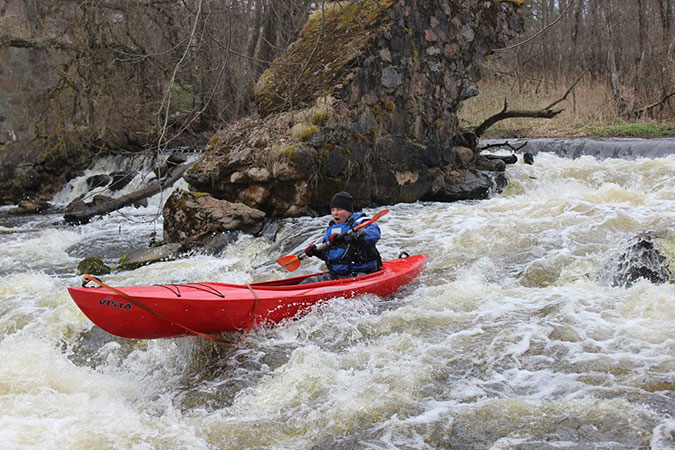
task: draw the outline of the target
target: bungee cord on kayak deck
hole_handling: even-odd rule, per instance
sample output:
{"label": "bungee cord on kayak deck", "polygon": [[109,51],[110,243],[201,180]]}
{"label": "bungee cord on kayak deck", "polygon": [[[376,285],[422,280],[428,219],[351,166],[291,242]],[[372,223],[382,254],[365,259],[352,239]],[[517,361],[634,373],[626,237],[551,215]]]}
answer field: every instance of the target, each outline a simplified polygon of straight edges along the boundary
{"label": "bungee cord on kayak deck", "polygon": [[[234,341],[200,332],[184,325],[174,318],[169,318],[125,292],[119,289],[110,286],[94,276],[88,275],[83,275],[86,281],[93,281],[101,287],[106,289],[128,301],[132,304],[160,319],[170,324],[180,328],[191,334],[213,341],[237,346],[244,342],[250,332],[255,326],[255,314],[259,298],[254,289],[249,284],[247,287],[253,296],[254,300],[251,312],[251,319],[249,327],[245,331],[244,335],[238,340]],[[198,289],[207,292],[211,292],[205,289]],[[110,297],[106,297],[110,301],[114,301]],[[102,305],[100,299],[98,305]],[[83,283],[84,288],[87,282]],[[221,293],[220,297],[225,297]]]}
{"label": "bungee cord on kayak deck", "polygon": [[181,297],[180,289],[181,285],[183,287],[195,289],[203,291],[209,293],[211,293],[221,298],[225,298],[223,294],[213,287],[202,283],[191,283],[187,284],[177,285],[178,284],[169,285],[174,287],[175,291],[170,288],[169,286],[165,285],[155,285],[155,286],[167,288],[178,297]]}

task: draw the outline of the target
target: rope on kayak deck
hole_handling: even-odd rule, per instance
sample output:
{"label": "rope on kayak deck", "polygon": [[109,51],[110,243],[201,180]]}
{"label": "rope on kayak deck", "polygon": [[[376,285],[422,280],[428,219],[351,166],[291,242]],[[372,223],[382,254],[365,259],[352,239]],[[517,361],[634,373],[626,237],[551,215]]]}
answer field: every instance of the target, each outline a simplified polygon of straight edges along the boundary
{"label": "rope on kayak deck", "polygon": [[88,281],[92,281],[104,288],[109,290],[119,295],[127,300],[131,303],[145,311],[157,317],[181,328],[190,333],[206,339],[221,343],[224,343],[239,346],[245,341],[255,324],[255,312],[259,298],[251,286],[247,285],[248,289],[254,295],[254,305],[251,313],[252,319],[249,326],[240,339],[234,341],[214,336],[194,330],[171,319],[154,310],[137,299],[116,288],[109,286],[101,280],[91,275],[85,274],[83,277]]}

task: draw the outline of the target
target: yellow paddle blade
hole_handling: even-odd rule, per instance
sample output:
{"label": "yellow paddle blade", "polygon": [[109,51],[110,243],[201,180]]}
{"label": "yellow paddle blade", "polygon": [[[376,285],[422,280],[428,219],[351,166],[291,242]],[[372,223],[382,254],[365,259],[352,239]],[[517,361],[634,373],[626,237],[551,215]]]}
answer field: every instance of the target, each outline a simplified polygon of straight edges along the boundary
{"label": "yellow paddle blade", "polygon": [[286,255],[288,256],[283,256],[276,259],[276,262],[289,272],[293,272],[299,268],[301,264],[301,259],[296,255]]}

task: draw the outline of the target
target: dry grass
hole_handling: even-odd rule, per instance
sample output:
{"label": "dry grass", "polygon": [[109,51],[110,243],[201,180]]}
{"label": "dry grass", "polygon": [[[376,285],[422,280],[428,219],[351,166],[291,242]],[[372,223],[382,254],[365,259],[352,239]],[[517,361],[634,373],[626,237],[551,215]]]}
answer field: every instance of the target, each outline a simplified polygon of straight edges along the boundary
{"label": "dry grass", "polygon": [[[513,137],[569,137],[635,135],[628,132],[622,133],[623,126],[633,130],[651,130],[645,133],[649,137],[656,135],[675,135],[675,120],[657,121],[645,119],[629,123],[619,117],[616,105],[611,92],[606,84],[588,79],[583,79],[568,96],[566,100],[556,105],[553,109],[565,109],[553,119],[529,119],[523,118],[509,119],[498,122],[489,129],[484,137],[500,138]],[[460,126],[469,128],[475,127],[488,117],[502,110],[506,98],[510,109],[538,110],[561,98],[573,83],[574,79],[558,81],[555,86],[523,82],[520,87],[513,79],[500,79],[490,76],[479,83],[480,95],[463,102],[460,112]],[[630,99],[630,93],[626,93],[626,97]]]}

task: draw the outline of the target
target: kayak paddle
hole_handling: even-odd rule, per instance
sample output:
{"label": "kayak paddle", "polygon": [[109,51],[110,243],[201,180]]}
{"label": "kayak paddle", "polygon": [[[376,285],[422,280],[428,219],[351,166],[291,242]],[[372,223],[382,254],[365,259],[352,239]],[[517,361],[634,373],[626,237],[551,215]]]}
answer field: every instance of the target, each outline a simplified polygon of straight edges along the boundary
{"label": "kayak paddle", "polygon": [[[294,254],[280,257],[276,259],[276,262],[289,272],[293,272],[299,268],[303,259],[307,256],[303,251],[299,255]],[[375,222],[380,218],[388,213],[389,209],[383,209],[375,214],[371,219],[359,225],[352,229],[348,230],[345,234],[349,234],[359,230]],[[321,251],[330,245],[329,243],[322,243],[316,246],[316,248]]]}

